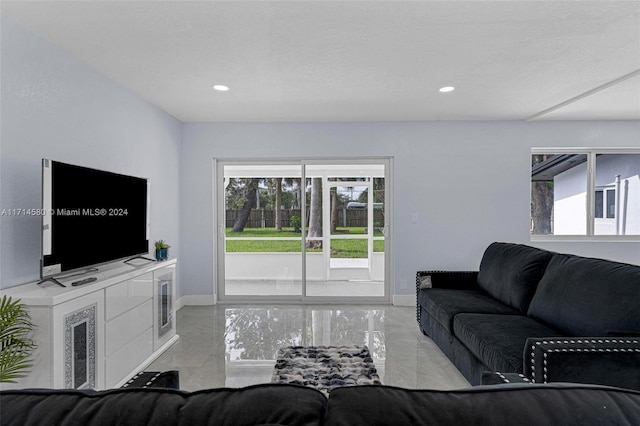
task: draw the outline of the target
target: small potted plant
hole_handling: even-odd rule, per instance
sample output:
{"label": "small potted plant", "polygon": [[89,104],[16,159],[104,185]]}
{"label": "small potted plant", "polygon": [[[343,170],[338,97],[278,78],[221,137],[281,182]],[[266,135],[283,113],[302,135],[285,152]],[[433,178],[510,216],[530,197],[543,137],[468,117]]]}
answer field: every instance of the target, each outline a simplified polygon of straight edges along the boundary
{"label": "small potted plant", "polygon": [[36,342],[30,337],[34,329],[34,325],[31,321],[29,314],[19,300],[12,300],[12,298],[5,295],[0,300],[0,382],[12,383],[16,383],[16,379],[22,378],[28,373],[31,366],[31,355],[36,347]]}
{"label": "small potted plant", "polygon": [[171,247],[162,240],[159,240],[155,242],[155,257],[157,261],[163,261],[168,259],[168,249]]}

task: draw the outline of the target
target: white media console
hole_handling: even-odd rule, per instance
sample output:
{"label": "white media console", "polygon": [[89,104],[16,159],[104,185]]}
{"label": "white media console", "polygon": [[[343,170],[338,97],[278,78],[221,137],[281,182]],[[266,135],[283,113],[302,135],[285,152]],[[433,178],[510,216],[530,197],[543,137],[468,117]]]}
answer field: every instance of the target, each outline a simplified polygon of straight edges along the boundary
{"label": "white media console", "polygon": [[[31,283],[3,290],[0,293],[21,301],[27,308],[32,320],[36,327],[34,335],[37,344],[30,373],[15,384],[2,384],[0,388],[89,388],[98,390],[119,387],[136,373],[142,370],[180,338],[176,333],[175,301],[176,287],[176,259],[161,262],[134,261],[141,265],[135,266],[121,262],[101,267],[97,272],[58,280],[67,287],[61,287],[53,283]],[[94,282],[72,287],[72,282],[87,277],[96,277]]]}

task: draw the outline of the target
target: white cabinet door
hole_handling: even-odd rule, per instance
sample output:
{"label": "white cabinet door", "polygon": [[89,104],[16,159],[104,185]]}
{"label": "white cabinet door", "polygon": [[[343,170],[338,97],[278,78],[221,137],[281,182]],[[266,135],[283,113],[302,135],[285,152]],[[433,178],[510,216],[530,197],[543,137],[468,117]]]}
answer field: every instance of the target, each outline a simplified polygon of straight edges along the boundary
{"label": "white cabinet door", "polygon": [[115,387],[139,371],[135,369],[148,358],[152,355],[153,337],[153,328],[149,327],[134,339],[125,344],[108,358],[106,364],[106,387],[109,388]]}
{"label": "white cabinet door", "polygon": [[[148,299],[147,301],[140,305],[123,313],[106,323],[105,355],[109,359],[115,353],[130,342],[135,340],[140,334],[153,327],[152,304],[152,299]],[[153,354],[152,345],[150,345],[145,358]]]}
{"label": "white cabinet door", "polygon": [[104,387],[104,291],[97,291],[61,304],[54,307],[52,318],[54,329],[52,346],[53,364],[53,388],[93,388],[97,389]]}
{"label": "white cabinet door", "polygon": [[161,346],[168,342],[176,333],[176,323],[174,310],[176,289],[176,265],[172,264],[165,267],[153,271],[154,283],[154,351],[158,350]]}
{"label": "white cabinet door", "polygon": [[105,289],[106,301],[105,347],[106,365],[106,386],[112,388],[133,372],[142,363],[153,354],[153,297],[154,285],[152,272],[149,272],[111,286]]}
{"label": "white cabinet door", "polygon": [[153,274],[150,272],[119,283],[106,288],[106,322],[122,314],[153,298]]}

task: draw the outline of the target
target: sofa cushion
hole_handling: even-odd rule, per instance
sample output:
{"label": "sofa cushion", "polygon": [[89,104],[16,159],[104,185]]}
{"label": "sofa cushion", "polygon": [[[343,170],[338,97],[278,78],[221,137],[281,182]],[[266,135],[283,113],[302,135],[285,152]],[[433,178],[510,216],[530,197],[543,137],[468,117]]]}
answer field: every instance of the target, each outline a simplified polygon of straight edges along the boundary
{"label": "sofa cushion", "polygon": [[569,336],[601,336],[605,337],[628,336],[640,336],[640,266],[626,264],[609,261],[562,254],[555,254],[551,260],[534,296],[528,311],[528,315],[546,323]]}
{"label": "sofa cushion", "polygon": [[527,338],[532,337],[561,337],[560,333],[529,317],[518,315],[470,314],[457,314],[454,319],[454,335],[478,358],[483,361],[490,370],[503,372],[522,373],[525,345]]}
{"label": "sofa cushion", "polygon": [[423,289],[419,294],[418,301],[425,309],[431,317],[440,323],[447,331],[451,333],[453,329],[453,318],[460,313],[480,313],[517,315],[517,311],[478,291],[466,290],[434,289]]}
{"label": "sofa cushion", "polygon": [[492,243],[485,251],[480,266],[478,277],[478,286],[496,299],[522,313],[526,312],[532,297],[550,259],[554,253],[523,245],[508,243]]}
{"label": "sofa cushion", "polygon": [[451,391],[403,389],[386,386],[374,386],[343,388],[337,389],[331,393],[325,421],[326,426],[422,425],[442,426],[461,425],[527,426],[560,425],[600,426],[607,425],[640,425],[640,392],[614,388],[572,384],[535,385],[529,384],[502,384],[504,385],[483,386]]}
{"label": "sofa cushion", "polygon": [[326,397],[318,391],[301,386],[266,384],[237,389],[209,389],[191,393],[174,390],[154,388],[132,388],[103,391],[77,390],[17,390],[0,392],[1,424],[24,426],[48,424],[55,425],[256,425],[302,425],[309,426],[320,425],[327,405]]}

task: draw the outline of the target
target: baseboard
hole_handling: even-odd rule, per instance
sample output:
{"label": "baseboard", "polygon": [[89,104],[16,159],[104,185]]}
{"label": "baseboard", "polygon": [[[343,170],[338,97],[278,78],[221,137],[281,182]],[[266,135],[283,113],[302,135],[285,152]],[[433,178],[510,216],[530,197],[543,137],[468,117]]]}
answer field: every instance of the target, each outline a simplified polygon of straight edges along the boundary
{"label": "baseboard", "polygon": [[196,306],[200,305],[204,306],[208,306],[217,304],[217,294],[211,295],[186,295],[181,297],[177,299],[176,304],[176,310],[178,310],[184,306]]}
{"label": "baseboard", "polygon": [[416,296],[412,294],[408,295],[393,295],[393,299],[392,304],[396,306],[416,306]]}

